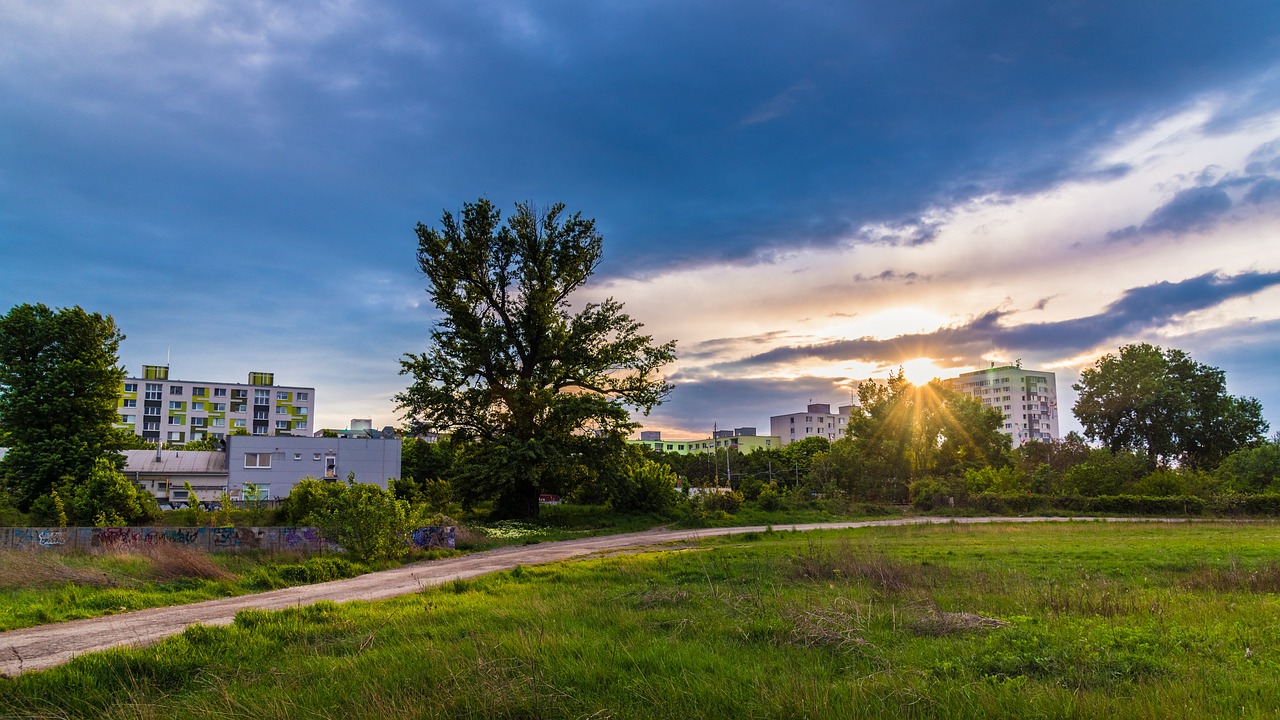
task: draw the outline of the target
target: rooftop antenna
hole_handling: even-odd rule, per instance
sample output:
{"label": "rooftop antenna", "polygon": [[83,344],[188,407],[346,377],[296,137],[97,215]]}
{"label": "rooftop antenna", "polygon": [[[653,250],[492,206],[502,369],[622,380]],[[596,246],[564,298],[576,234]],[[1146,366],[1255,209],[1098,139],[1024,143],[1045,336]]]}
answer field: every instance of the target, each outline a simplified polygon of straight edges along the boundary
{"label": "rooftop antenna", "polygon": [[171,346],[167,346],[166,351],[166,367],[170,367],[171,353]]}

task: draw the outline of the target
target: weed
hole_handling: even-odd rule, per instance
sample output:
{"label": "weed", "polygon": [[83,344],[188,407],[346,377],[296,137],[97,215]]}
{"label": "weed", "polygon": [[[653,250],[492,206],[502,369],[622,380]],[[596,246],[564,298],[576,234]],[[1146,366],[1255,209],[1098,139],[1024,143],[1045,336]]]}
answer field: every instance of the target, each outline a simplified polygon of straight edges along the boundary
{"label": "weed", "polygon": [[1275,593],[1280,592],[1280,562],[1273,561],[1252,569],[1244,568],[1238,558],[1232,557],[1227,568],[1215,568],[1203,565],[1197,568],[1185,582],[1185,586],[1192,589],[1222,592]]}

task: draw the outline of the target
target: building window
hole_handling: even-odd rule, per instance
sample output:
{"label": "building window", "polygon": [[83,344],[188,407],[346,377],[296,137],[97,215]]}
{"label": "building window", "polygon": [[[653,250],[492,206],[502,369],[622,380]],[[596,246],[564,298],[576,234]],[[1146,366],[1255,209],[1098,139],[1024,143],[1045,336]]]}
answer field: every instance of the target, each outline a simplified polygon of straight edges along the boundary
{"label": "building window", "polygon": [[180,401],[169,401],[169,409],[174,410],[181,410],[185,409],[185,403]]}
{"label": "building window", "polygon": [[242,413],[246,411],[246,404],[240,404],[232,403],[231,408],[231,412],[236,413]]}
{"label": "building window", "polygon": [[145,421],[143,425],[144,431],[159,431],[160,427],[160,423],[157,421]]}
{"label": "building window", "polygon": [[203,387],[193,387],[191,394],[194,397],[202,397],[207,396],[207,389]]}
{"label": "building window", "polygon": [[309,393],[305,392],[298,392],[296,400],[301,401],[309,401]]}
{"label": "building window", "polygon": [[232,391],[231,397],[234,399],[247,399],[247,390],[241,389],[236,389]]}
{"label": "building window", "polygon": [[216,417],[210,419],[210,425],[214,427],[225,427],[225,418]]}
{"label": "building window", "polygon": [[192,402],[192,411],[198,411],[203,412],[205,409],[205,402]]}
{"label": "building window", "polygon": [[120,422],[126,424],[134,424],[136,421],[136,415],[120,415]]}
{"label": "building window", "polygon": [[266,390],[255,390],[255,404],[268,404],[270,399],[270,391]]}
{"label": "building window", "polygon": [[213,408],[213,412],[227,412],[227,403],[212,403]]}
{"label": "building window", "polygon": [[254,420],[264,420],[268,419],[269,412],[264,410],[265,411],[254,411]]}
{"label": "building window", "polygon": [[135,393],[137,392],[137,383],[124,383],[124,392]]}
{"label": "building window", "polygon": [[125,399],[122,406],[128,408],[133,408],[137,407],[136,399]]}
{"label": "building window", "polygon": [[275,425],[276,429],[281,430],[286,430],[290,429],[290,422],[287,420],[277,420]]}
{"label": "building window", "polygon": [[318,452],[314,453],[313,454],[313,461],[317,461],[321,460],[322,455]]}
{"label": "building window", "polygon": [[191,427],[205,427],[207,419],[199,417],[193,417],[191,420]]}
{"label": "building window", "polygon": [[277,400],[286,401],[290,400],[290,393],[283,391],[277,391]]}
{"label": "building window", "polygon": [[245,453],[244,468],[271,468],[271,453]]}
{"label": "building window", "polygon": [[299,407],[295,408],[296,414],[304,416],[308,414],[307,407]]}
{"label": "building window", "polygon": [[245,419],[241,418],[237,418],[232,420],[232,427],[237,428],[242,428],[246,427],[246,423]]}
{"label": "building window", "polygon": [[227,389],[223,388],[213,388],[213,397],[227,397]]}
{"label": "building window", "polygon": [[162,384],[157,384],[147,383],[146,385],[145,400],[160,400],[162,396]]}
{"label": "building window", "polygon": [[169,432],[167,436],[169,441],[180,442],[184,441],[184,432]]}
{"label": "building window", "polygon": [[276,413],[282,415],[288,415],[290,412],[290,408],[287,406],[276,406]]}
{"label": "building window", "polygon": [[183,425],[185,420],[184,416],[178,416],[170,415],[168,418],[168,425]]}
{"label": "building window", "polygon": [[183,395],[183,386],[170,386],[169,391],[171,395]]}
{"label": "building window", "polygon": [[307,429],[307,421],[304,420],[294,421],[294,428],[297,429],[303,430]]}
{"label": "building window", "polygon": [[294,455],[293,459],[296,461],[301,461],[303,457],[302,453],[298,452],[295,452]]}

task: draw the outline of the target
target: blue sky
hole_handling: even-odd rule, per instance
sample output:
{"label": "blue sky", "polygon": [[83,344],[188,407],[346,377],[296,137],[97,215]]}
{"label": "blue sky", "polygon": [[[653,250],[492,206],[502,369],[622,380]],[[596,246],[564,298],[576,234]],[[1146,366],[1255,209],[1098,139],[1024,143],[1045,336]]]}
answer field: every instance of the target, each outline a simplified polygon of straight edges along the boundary
{"label": "blue sky", "polygon": [[171,355],[174,378],[242,380],[250,370],[273,371],[280,383],[316,386],[319,424],[342,427],[353,416],[393,424],[400,356],[423,349],[434,314],[415,266],[415,227],[484,194],[497,204],[561,202],[597,220],[606,237],[605,262],[581,301],[613,295],[660,340],[678,340],[674,394],[644,423],[677,435],[754,424],[813,402],[843,403],[855,382],[902,366],[923,380],[1011,360],[1057,372],[1064,428],[1072,429],[1070,383],[1101,354],[1139,340],[1179,348],[1226,371],[1230,392],[1258,397],[1280,429],[1280,242],[1280,6],[1273,2],[626,2],[258,2],[17,0],[0,5],[0,309],[33,301],[111,313],[127,336],[120,356],[131,373]]}

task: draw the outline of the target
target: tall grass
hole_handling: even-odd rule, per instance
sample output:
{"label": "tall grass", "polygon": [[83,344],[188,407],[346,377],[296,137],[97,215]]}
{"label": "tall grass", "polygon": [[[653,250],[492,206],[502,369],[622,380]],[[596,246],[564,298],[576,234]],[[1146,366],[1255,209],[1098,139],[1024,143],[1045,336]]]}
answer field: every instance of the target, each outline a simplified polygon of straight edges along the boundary
{"label": "tall grass", "polygon": [[1205,568],[1246,572],[1266,567],[1275,546],[1275,526],[1112,526],[1088,523],[1017,528],[960,526],[866,530],[816,534],[764,533],[752,541],[720,538],[679,552],[626,555],[559,565],[522,568],[379,603],[324,604],[278,612],[244,612],[227,628],[194,628],[153,648],[97,654],[54,670],[0,682],[0,715],[59,717],[499,717],[721,718],[726,717],[936,718],[1020,717],[1269,717],[1280,704],[1280,636],[1274,596],[1239,586],[1226,591],[1194,584]]}

